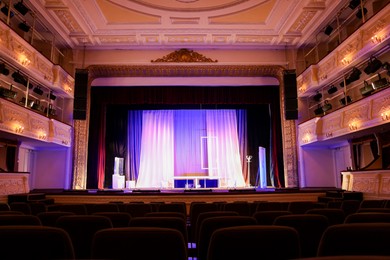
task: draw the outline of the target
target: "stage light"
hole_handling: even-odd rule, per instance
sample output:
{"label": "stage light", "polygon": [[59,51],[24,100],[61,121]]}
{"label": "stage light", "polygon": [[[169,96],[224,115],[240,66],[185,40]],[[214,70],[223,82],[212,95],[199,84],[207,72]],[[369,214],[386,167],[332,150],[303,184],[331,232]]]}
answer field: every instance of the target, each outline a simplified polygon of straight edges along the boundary
{"label": "stage light", "polygon": [[348,6],[349,6],[349,8],[353,10],[354,9],[358,6],[360,5],[361,1],[359,0],[351,0]]}
{"label": "stage light", "polygon": [[360,87],[360,91],[362,95],[362,96],[366,97],[364,96],[369,96],[374,90],[372,86],[373,85],[368,84],[368,82],[366,81],[364,81],[364,85],[361,89]]}
{"label": "stage light", "polygon": [[29,31],[31,27],[25,22],[21,22],[18,26],[18,28],[25,32],[29,32]]}
{"label": "stage light", "polygon": [[6,67],[4,63],[3,63],[1,64],[0,65],[0,73],[7,76],[8,74],[9,76],[9,71]]}
{"label": "stage light", "polygon": [[23,15],[26,15],[29,10],[23,3],[23,0],[21,0],[21,1],[15,4],[14,3],[14,8],[20,13]]}
{"label": "stage light", "polygon": [[51,94],[50,92],[49,97],[51,100],[55,100],[56,98],[56,97],[52,92]]}
{"label": "stage light", "polygon": [[324,105],[322,107],[322,111],[325,112],[326,112],[332,109],[332,105],[327,101],[329,100],[326,100]]}
{"label": "stage light", "polygon": [[[6,15],[7,16],[8,16],[8,12],[9,12],[8,6],[4,5],[6,6],[4,6],[0,9],[2,13]],[[14,12],[12,11],[10,11],[10,17],[11,19],[14,15]]]}
{"label": "stage light", "polygon": [[354,67],[349,77],[348,78],[350,83],[351,83],[359,79],[360,79],[361,71],[355,67]]}
{"label": "stage light", "polygon": [[317,94],[313,96],[313,99],[317,102],[321,100],[322,96],[323,95],[319,92],[317,92]]}
{"label": "stage light", "polygon": [[329,36],[332,32],[333,31],[333,27],[329,25],[325,28],[325,29],[324,33]]}
{"label": "stage light", "polygon": [[382,63],[381,61],[374,57],[371,57],[367,65],[364,69],[364,72],[368,75],[372,73],[374,73],[381,68],[383,64]]}
{"label": "stage light", "polygon": [[335,93],[336,91],[337,93],[337,89],[338,90],[336,86],[333,85],[332,84],[328,90],[328,94],[330,94],[330,95]]}
{"label": "stage light", "polygon": [[356,13],[356,17],[360,19],[362,19],[364,13],[365,16],[367,13],[367,9],[366,8],[362,8],[364,9],[360,10]]}
{"label": "stage light", "polygon": [[38,86],[33,89],[33,90],[36,94],[41,95],[43,94],[43,90],[39,87],[41,86]]}
{"label": "stage light", "polygon": [[345,106],[347,104],[351,103],[352,101],[351,97],[349,96],[345,96],[347,97],[342,97],[344,98],[340,99],[340,103]]}
{"label": "stage light", "polygon": [[323,115],[324,113],[324,112],[321,106],[319,106],[314,110],[314,114],[317,115]]}
{"label": "stage light", "polygon": [[25,86],[27,86],[27,79],[22,75],[18,72],[14,72],[12,75],[13,78],[15,82],[19,83]]}
{"label": "stage light", "polygon": [[382,68],[387,71],[387,73],[390,77],[390,64],[388,62],[384,62],[386,63],[383,63]]}

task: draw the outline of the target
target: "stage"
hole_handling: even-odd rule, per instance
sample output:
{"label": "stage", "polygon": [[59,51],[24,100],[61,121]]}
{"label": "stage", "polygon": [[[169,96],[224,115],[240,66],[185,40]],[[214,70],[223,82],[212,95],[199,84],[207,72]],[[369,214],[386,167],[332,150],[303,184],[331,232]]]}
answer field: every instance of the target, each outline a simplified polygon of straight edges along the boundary
{"label": "stage", "polygon": [[250,187],[249,188],[231,189],[224,189],[220,188],[206,189],[199,188],[195,189],[180,189],[176,188],[172,189],[128,189],[118,190],[110,189],[98,190],[94,189],[86,190],[41,189],[31,191],[31,193],[38,193],[45,194],[46,198],[52,199],[57,203],[97,203],[120,202],[126,203],[133,202],[155,203],[160,202],[170,203],[173,202],[185,202],[187,206],[187,211],[192,202],[229,202],[244,201],[248,202],[267,201],[277,201],[281,202],[300,201],[313,201],[317,202],[319,197],[324,197],[328,191],[341,191],[340,189],[334,188],[270,188],[262,189]]}

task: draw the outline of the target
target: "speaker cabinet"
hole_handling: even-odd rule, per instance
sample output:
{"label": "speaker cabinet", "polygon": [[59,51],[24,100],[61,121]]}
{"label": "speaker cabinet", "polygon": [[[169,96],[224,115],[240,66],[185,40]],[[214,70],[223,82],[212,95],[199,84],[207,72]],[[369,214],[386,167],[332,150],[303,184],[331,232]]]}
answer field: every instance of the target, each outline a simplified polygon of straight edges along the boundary
{"label": "speaker cabinet", "polygon": [[284,90],[284,99],[285,119],[288,120],[294,120],[298,119],[298,110],[297,89],[296,74],[295,70],[286,70],[283,72]]}
{"label": "speaker cabinet", "polygon": [[87,100],[88,78],[88,70],[84,69],[76,69],[75,79],[75,83],[74,100],[73,119],[78,120],[86,120],[87,112]]}

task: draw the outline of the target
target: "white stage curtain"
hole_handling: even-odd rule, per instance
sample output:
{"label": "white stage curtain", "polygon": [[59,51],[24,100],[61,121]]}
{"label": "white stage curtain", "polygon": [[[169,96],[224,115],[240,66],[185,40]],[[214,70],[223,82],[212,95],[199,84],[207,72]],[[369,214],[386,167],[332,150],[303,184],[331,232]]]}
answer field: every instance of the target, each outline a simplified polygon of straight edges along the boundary
{"label": "white stage curtain", "polygon": [[139,170],[136,188],[172,188],[173,176],[200,174],[219,177],[220,181],[220,187],[245,187],[245,182],[243,174],[238,134],[236,110],[221,109],[221,110],[213,109],[209,110],[157,110],[143,111]]}
{"label": "white stage curtain", "polygon": [[157,110],[153,111],[143,111],[142,131],[139,174],[136,186],[138,188],[156,188],[167,187],[169,181],[173,179],[174,167],[174,110]]}
{"label": "white stage curtain", "polygon": [[211,176],[217,176],[220,178],[222,186],[233,187],[244,187],[245,183],[242,171],[242,165],[240,157],[240,152],[238,138],[236,110],[206,110],[206,128],[208,140],[208,162],[210,167],[209,174]]}

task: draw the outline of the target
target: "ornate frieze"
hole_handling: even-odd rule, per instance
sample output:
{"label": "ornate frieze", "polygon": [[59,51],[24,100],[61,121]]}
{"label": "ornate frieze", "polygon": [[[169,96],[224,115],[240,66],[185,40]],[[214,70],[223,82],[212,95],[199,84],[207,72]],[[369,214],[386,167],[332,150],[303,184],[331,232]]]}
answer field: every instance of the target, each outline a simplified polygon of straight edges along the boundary
{"label": "ornate frieze", "polygon": [[0,176],[0,195],[18,194],[27,193],[30,191],[28,181],[29,175],[27,172],[26,174],[22,173],[2,173]]}
{"label": "ornate frieze", "polygon": [[175,51],[161,58],[156,59],[151,61],[152,62],[174,62],[178,63],[183,62],[217,62],[217,60],[213,60],[210,58],[208,58],[201,54],[197,52],[191,50],[185,49],[181,49],[177,51]]}
{"label": "ornate frieze", "polygon": [[359,125],[361,125],[365,122],[367,122],[370,118],[370,114],[369,105],[368,103],[364,103],[359,106],[356,106],[352,108],[348,109],[345,110],[343,114],[343,127],[347,128],[349,127],[351,123],[355,122]]}
{"label": "ornate frieze", "polygon": [[72,135],[72,130],[71,126],[66,125],[52,119],[51,119],[49,123],[49,130],[50,128],[49,135],[49,140],[52,142],[65,146],[70,147],[71,145],[72,138],[71,133]]}

